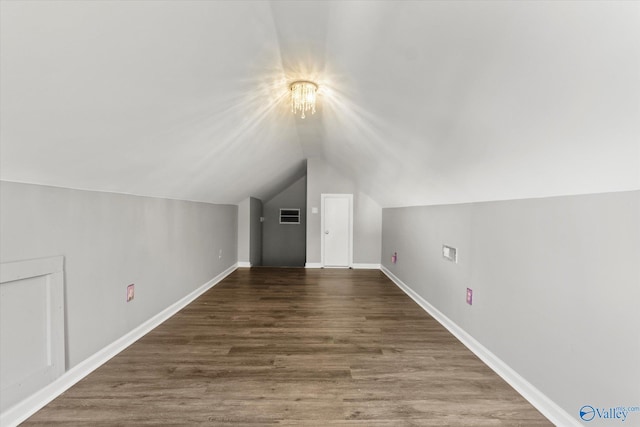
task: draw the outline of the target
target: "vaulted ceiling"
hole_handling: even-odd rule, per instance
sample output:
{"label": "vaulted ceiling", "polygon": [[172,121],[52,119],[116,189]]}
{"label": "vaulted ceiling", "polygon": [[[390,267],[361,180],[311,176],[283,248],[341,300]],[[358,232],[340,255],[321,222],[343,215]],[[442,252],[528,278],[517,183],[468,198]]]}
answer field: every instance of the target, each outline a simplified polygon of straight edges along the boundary
{"label": "vaulted ceiling", "polygon": [[[267,200],[285,184],[304,174],[305,159],[316,155],[324,158],[383,206],[447,203],[640,189],[640,2],[413,2],[321,2],[124,1],[55,1],[1,1],[0,78],[0,177],[4,180],[218,203],[236,203],[250,195]],[[299,78],[315,80],[322,87],[317,113],[303,120],[289,112],[288,83]]]}

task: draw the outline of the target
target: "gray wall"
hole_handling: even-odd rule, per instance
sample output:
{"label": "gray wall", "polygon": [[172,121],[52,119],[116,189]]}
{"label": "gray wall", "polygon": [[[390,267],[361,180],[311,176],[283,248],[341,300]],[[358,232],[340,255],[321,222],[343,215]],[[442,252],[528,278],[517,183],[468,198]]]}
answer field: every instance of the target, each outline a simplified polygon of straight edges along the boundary
{"label": "gray wall", "polygon": [[[67,366],[72,367],[141,324],[202,285],[237,262],[237,206],[220,205],[66,189],[35,185],[0,182],[0,261],[6,262],[60,255],[65,256],[65,282],[67,322]],[[135,300],[126,303],[126,285],[135,283]]]}
{"label": "gray wall", "polygon": [[238,229],[237,233],[238,237],[237,250],[238,254],[237,256],[238,262],[250,262],[251,254],[251,204],[249,196],[238,204]]}
{"label": "gray wall", "polygon": [[[420,295],[573,416],[578,417],[578,409],[585,404],[602,406],[637,405],[640,400],[640,311],[637,306],[640,299],[640,191],[590,195],[452,205],[383,209],[382,264]],[[444,260],[441,254],[442,243],[459,249],[459,264]],[[474,301],[471,307],[465,301],[467,286],[474,290]],[[390,256],[397,251],[398,264],[391,264]]]}
{"label": "gray wall", "polygon": [[323,160],[322,158],[307,158],[307,263],[321,263],[321,215],[312,213],[312,208],[316,207],[319,213],[321,209],[321,193],[347,193],[354,194],[354,216],[353,259],[354,263],[375,264],[380,263],[382,209],[376,202],[367,195],[361,192],[355,182],[345,177]]}
{"label": "gray wall", "polygon": [[262,223],[260,219],[263,215],[263,205],[261,200],[252,197],[250,198],[249,221],[250,230],[249,241],[250,248],[249,251],[250,255],[249,260],[252,266],[258,266],[262,265]]}
{"label": "gray wall", "polygon": [[[302,177],[277,195],[263,204],[264,223],[263,223],[262,260],[264,266],[304,266],[306,257],[306,181],[306,177]],[[301,219],[300,224],[279,224],[279,212],[280,208],[300,208]]]}

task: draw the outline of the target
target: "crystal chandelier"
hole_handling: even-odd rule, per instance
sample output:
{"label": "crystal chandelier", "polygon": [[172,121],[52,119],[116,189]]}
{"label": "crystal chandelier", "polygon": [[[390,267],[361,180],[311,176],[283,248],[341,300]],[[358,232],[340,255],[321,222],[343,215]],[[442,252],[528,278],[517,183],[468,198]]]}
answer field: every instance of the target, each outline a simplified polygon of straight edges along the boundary
{"label": "crystal chandelier", "polygon": [[311,110],[311,114],[315,114],[316,94],[318,87],[315,83],[308,81],[296,81],[290,84],[291,98],[291,109],[294,114],[301,112],[301,119],[305,118],[305,112]]}

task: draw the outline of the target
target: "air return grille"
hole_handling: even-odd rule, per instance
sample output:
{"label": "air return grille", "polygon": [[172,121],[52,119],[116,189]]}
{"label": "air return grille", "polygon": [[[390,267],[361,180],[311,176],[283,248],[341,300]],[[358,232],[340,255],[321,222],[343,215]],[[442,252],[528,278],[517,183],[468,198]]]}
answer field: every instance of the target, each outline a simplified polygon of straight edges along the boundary
{"label": "air return grille", "polygon": [[300,209],[290,209],[280,208],[280,224],[300,224]]}

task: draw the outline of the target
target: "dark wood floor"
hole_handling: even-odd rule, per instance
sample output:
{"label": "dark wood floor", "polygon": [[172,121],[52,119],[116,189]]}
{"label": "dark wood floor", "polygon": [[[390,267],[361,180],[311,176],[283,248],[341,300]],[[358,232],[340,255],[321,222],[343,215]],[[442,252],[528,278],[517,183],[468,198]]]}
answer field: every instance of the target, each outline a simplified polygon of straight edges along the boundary
{"label": "dark wood floor", "polygon": [[319,270],[262,268],[238,270],[183,310],[74,386],[28,420],[25,425],[195,425],[254,425],[465,426],[551,426],[544,417],[382,274],[375,270]]}

